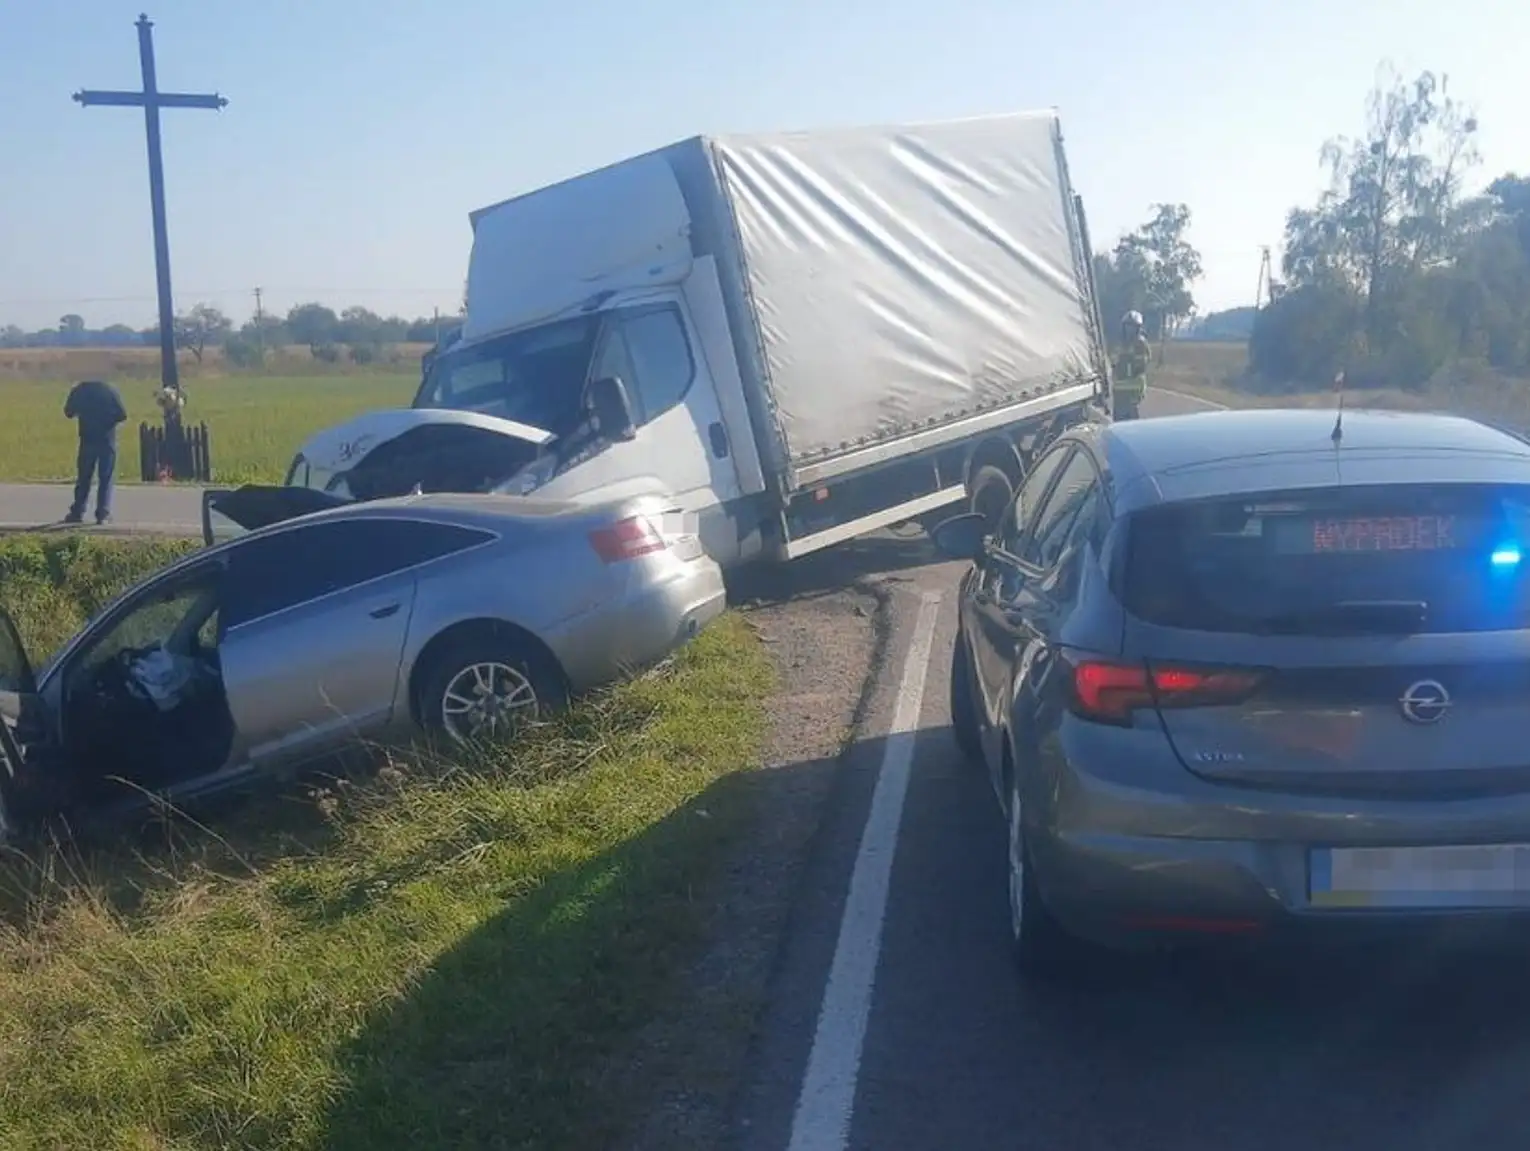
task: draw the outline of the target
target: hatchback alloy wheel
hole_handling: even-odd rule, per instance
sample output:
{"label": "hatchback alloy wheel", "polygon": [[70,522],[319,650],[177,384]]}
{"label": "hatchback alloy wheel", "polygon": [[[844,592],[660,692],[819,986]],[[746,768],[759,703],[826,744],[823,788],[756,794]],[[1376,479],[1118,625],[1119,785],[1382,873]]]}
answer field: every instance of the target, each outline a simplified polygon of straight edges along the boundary
{"label": "hatchback alloy wheel", "polygon": [[1071,974],[1073,965],[1086,950],[1059,922],[1041,897],[1036,879],[1034,861],[1026,847],[1023,810],[1018,782],[1011,786],[1008,825],[1008,881],[1011,933],[1015,962],[1023,975],[1049,977]]}
{"label": "hatchback alloy wheel", "polygon": [[1012,939],[1019,948],[1026,933],[1027,897],[1027,882],[1021,806],[1018,786],[1011,790],[1008,837],[1008,888]]}

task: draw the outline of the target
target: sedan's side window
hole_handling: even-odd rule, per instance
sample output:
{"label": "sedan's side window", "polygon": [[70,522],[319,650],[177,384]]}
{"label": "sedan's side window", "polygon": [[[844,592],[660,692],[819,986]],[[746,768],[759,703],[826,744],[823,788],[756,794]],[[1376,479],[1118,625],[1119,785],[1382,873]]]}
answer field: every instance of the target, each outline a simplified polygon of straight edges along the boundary
{"label": "sedan's side window", "polygon": [[1021,556],[1026,537],[1049,485],[1072,450],[1072,445],[1062,445],[1042,456],[1025,479],[1006,512],[997,535],[997,545],[1012,556]]}
{"label": "sedan's side window", "polygon": [[490,533],[460,526],[423,521],[379,518],[342,520],[305,526],[243,542],[232,554],[229,587],[225,599],[226,626],[230,628],[476,546],[493,538]]}

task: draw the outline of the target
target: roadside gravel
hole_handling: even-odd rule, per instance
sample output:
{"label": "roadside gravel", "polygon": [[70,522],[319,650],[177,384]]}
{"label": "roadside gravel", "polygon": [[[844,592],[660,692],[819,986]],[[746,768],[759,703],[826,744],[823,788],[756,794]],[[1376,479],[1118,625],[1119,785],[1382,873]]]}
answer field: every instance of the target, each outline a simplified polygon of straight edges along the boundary
{"label": "roadside gravel", "polygon": [[778,691],[770,703],[771,731],[763,768],[733,778],[737,786],[750,788],[751,827],[716,890],[697,894],[712,906],[704,955],[690,972],[684,1001],[648,1028],[617,1074],[634,1113],[643,1117],[623,1146],[623,1151],[682,1151],[722,1146],[737,1089],[816,832],[828,804],[841,753],[851,740],[882,659],[888,624],[884,593],[874,582],[862,581],[845,590],[817,590],[828,582],[814,564],[796,566],[789,583],[777,575],[770,586],[735,586],[731,599],[742,607],[769,648],[778,671]]}

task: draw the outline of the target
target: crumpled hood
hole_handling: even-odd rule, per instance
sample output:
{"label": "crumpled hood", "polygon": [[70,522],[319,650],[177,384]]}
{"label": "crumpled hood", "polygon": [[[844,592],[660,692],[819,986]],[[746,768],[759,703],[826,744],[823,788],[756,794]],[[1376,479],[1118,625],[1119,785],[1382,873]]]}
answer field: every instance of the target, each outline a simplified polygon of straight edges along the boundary
{"label": "crumpled hood", "polygon": [[424,428],[463,428],[463,439],[478,432],[490,437],[504,437],[540,448],[552,443],[556,437],[550,432],[514,421],[475,412],[443,409],[411,408],[371,412],[314,434],[301,446],[300,455],[314,467],[329,472],[348,471],[381,446]]}
{"label": "crumpled hood", "polygon": [[313,486],[360,501],[406,495],[413,491],[474,493],[491,490],[535,461],[557,437],[541,429],[481,413],[435,409],[406,409],[371,413],[314,435],[303,447],[287,482],[298,486]]}

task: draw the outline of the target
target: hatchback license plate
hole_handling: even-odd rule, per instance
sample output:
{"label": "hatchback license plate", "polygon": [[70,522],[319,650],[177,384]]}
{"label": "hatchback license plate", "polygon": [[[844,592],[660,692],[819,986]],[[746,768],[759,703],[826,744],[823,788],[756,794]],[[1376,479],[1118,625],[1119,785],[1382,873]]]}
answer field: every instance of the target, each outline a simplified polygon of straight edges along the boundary
{"label": "hatchback license plate", "polygon": [[1311,905],[1323,908],[1419,909],[1530,906],[1530,844],[1332,849],[1313,850],[1310,861]]}

